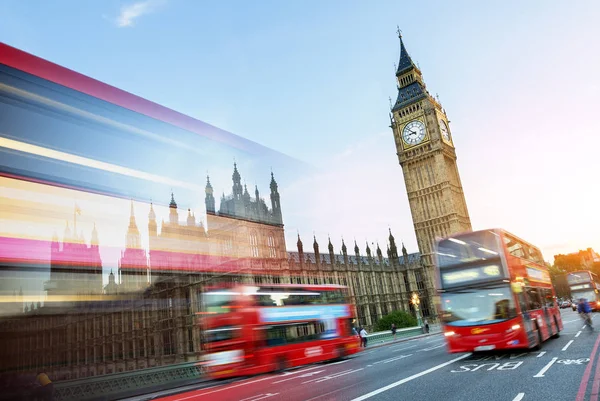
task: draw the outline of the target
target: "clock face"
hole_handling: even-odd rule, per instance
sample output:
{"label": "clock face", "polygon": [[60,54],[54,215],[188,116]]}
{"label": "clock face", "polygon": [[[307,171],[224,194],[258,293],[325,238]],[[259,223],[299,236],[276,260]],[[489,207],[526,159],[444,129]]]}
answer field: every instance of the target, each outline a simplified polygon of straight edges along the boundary
{"label": "clock face", "polygon": [[402,135],[403,139],[406,144],[412,145],[416,145],[422,142],[425,136],[425,127],[423,123],[418,120],[414,120],[406,125],[403,130]]}
{"label": "clock face", "polygon": [[440,129],[443,140],[450,141],[450,136],[448,127],[445,121],[441,119],[440,120]]}

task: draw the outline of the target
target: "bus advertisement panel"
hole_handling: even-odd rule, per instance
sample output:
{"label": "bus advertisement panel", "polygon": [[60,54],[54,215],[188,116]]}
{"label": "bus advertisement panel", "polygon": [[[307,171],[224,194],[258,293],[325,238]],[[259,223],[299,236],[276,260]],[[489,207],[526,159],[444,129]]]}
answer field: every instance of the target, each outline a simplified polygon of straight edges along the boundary
{"label": "bus advertisement panel", "polygon": [[202,294],[205,308],[201,322],[205,336],[204,344],[207,351],[202,364],[210,376],[218,378],[256,374],[327,360],[340,358],[359,352],[359,340],[352,330],[356,314],[352,305],[348,304],[345,287],[329,285],[322,286],[271,285],[267,286],[242,286],[225,290],[208,291]]}
{"label": "bus advertisement panel", "polygon": [[440,312],[449,352],[484,351],[488,350],[538,347],[551,336],[558,336],[563,326],[550,277],[538,249],[499,228],[455,235],[438,241],[436,249],[439,285],[441,296]]}

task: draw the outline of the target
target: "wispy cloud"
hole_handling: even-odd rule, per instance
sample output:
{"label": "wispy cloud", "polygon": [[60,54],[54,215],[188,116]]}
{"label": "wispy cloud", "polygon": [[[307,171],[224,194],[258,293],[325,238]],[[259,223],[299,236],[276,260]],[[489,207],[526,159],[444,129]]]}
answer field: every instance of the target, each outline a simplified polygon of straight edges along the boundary
{"label": "wispy cloud", "polygon": [[164,0],[147,0],[133,3],[122,7],[120,13],[117,17],[115,23],[120,27],[129,27],[134,26],[135,20],[143,15],[151,13],[155,11],[157,7],[164,3]]}

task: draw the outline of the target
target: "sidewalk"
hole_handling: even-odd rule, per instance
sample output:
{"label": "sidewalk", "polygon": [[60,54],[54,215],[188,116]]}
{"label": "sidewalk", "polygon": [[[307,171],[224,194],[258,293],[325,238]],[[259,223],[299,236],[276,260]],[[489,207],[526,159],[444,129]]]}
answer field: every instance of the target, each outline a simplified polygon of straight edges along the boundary
{"label": "sidewalk", "polygon": [[430,332],[426,334],[419,334],[411,336],[404,337],[393,340],[393,338],[388,339],[378,340],[369,341],[366,349],[378,348],[384,346],[392,344],[400,343],[420,338],[428,337],[441,334],[441,328],[440,324],[431,324],[430,327]]}

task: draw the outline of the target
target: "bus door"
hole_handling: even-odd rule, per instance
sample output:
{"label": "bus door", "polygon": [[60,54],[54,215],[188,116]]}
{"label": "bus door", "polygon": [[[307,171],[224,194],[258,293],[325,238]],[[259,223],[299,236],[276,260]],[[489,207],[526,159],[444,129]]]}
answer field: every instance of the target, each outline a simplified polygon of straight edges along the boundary
{"label": "bus door", "polygon": [[[548,334],[549,338],[553,334],[552,329],[552,324],[553,316],[550,309],[554,306],[554,301],[551,289],[545,289],[539,288],[538,290],[542,301],[542,305],[544,312],[545,317],[548,330]],[[557,329],[558,332],[558,326]]]}
{"label": "bus door", "polygon": [[524,329],[527,334],[527,339],[529,345],[534,344],[538,341],[535,334],[531,314],[530,316],[528,303],[524,292],[522,287],[518,284],[515,286],[513,286],[513,289],[517,295],[518,302],[521,310],[522,320],[524,325]]}

